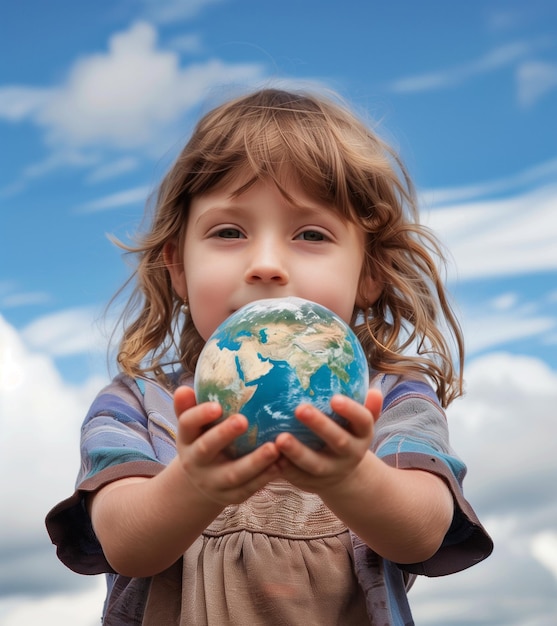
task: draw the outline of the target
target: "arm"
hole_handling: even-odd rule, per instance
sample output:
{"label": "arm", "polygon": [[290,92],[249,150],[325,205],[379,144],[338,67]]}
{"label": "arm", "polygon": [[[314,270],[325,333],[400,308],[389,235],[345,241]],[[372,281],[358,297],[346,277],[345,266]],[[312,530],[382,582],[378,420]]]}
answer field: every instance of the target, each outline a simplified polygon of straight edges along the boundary
{"label": "arm", "polygon": [[169,465],[153,478],[130,477],[108,484],[90,497],[88,504],[93,526],[108,561],[117,572],[130,577],[151,576],[167,568],[179,558],[226,505],[244,500],[267,483],[278,471],[275,462],[279,456],[274,444],[266,444],[251,454],[236,460],[230,460],[222,452],[231,441],[247,429],[247,420],[241,416],[233,416],[205,432],[205,427],[219,417],[222,411],[216,403],[207,403],[196,406],[193,390],[182,386],[175,393],[175,409],[179,418],[177,442],[177,455]]}
{"label": "arm", "polygon": [[354,532],[377,553],[389,560],[399,563],[414,563],[423,561],[433,555],[439,547],[451,523],[453,512],[453,501],[450,491],[441,478],[421,470],[404,470],[390,467],[369,450],[373,434],[373,422],[380,414],[382,398],[379,392],[370,390],[365,407],[341,396],[333,398],[332,408],[350,422],[350,430],[343,429],[314,408],[306,405],[299,407],[297,417],[323,438],[327,444],[325,452],[313,452],[285,433],[277,439],[277,447],[288,460],[281,461],[282,469],[288,479],[302,488],[319,494],[327,505]]}
{"label": "arm", "polygon": [[109,484],[90,496],[89,507],[93,527],[109,563],[118,573],[132,577],[147,577],[164,570],[177,560],[203,530],[219,513],[223,507],[209,501],[190,487],[181,474],[178,461],[174,461],[154,478],[132,477],[122,479]]}
{"label": "arm", "polygon": [[369,451],[356,470],[344,481],[322,492],[321,496],[329,508],[371,548],[385,558],[396,563],[417,563],[428,560],[439,548],[451,524],[454,505],[450,491],[442,479],[428,472],[417,470],[404,470],[390,467]]}

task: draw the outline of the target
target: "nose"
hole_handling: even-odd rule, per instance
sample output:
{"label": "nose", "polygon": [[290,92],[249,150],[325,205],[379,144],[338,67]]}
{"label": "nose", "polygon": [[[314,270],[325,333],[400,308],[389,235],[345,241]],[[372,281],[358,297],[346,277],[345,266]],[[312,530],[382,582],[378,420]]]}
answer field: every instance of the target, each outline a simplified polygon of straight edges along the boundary
{"label": "nose", "polygon": [[283,285],[288,283],[289,277],[287,269],[283,259],[284,256],[277,245],[269,242],[262,242],[252,249],[252,253],[248,267],[245,274],[245,280],[249,283],[265,283]]}

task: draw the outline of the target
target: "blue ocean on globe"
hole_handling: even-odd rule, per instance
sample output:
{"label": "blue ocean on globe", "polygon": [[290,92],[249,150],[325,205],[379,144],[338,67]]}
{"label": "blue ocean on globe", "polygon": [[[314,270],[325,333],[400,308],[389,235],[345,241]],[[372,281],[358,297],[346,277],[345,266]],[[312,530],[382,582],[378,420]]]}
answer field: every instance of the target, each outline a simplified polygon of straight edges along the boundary
{"label": "blue ocean on globe", "polygon": [[330,409],[330,398],[338,392],[363,403],[367,393],[369,381],[368,364],[360,342],[347,324],[329,309],[308,300],[291,297],[259,300],[242,307],[222,323],[208,340],[198,360],[194,380],[197,402],[218,401],[223,407],[223,419],[237,412],[245,415],[249,423],[248,431],[234,441],[228,452],[234,457],[245,455],[263,443],[274,440],[279,433],[288,431],[314,450],[324,445],[314,433],[295,418],[294,410],[301,403],[310,403],[341,424],[346,421]]}

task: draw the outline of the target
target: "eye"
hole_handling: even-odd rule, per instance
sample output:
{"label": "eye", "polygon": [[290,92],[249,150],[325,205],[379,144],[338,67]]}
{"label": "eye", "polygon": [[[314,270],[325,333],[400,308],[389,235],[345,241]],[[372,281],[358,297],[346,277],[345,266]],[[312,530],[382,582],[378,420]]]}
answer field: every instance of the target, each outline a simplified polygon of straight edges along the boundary
{"label": "eye", "polygon": [[214,236],[225,239],[236,239],[243,238],[244,236],[239,229],[231,227],[226,227],[228,228],[223,228],[215,232]]}
{"label": "eye", "polygon": [[296,236],[296,239],[301,239],[305,241],[315,242],[324,241],[328,240],[328,237],[323,233],[319,231],[315,230],[309,230],[309,229],[302,232]]}

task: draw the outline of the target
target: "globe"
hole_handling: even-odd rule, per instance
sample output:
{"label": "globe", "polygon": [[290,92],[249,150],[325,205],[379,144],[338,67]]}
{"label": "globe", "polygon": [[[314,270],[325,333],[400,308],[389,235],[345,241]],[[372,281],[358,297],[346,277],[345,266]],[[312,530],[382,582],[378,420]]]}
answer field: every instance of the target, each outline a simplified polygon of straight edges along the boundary
{"label": "globe", "polygon": [[304,299],[290,297],[254,301],[235,312],[216,329],[203,348],[196,367],[194,385],[197,402],[216,401],[222,405],[223,414],[219,421],[235,413],[241,413],[248,419],[248,431],[234,440],[227,452],[233,457],[243,456],[267,441],[273,441],[280,432],[290,432],[311,449],[320,449],[324,445],[321,439],[294,417],[294,410],[301,403],[310,403],[339,423],[346,426],[346,420],[332,411],[329,400],[339,392],[363,404],[367,393],[369,381],[368,364],[361,345],[352,330],[341,318],[325,307]]}

